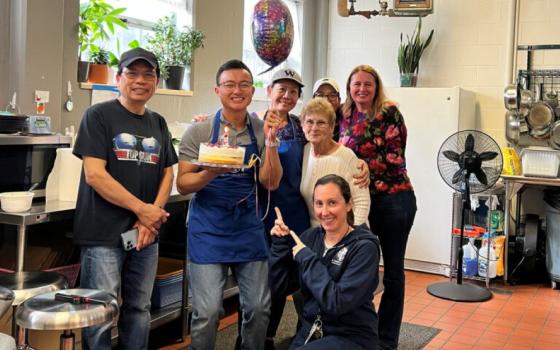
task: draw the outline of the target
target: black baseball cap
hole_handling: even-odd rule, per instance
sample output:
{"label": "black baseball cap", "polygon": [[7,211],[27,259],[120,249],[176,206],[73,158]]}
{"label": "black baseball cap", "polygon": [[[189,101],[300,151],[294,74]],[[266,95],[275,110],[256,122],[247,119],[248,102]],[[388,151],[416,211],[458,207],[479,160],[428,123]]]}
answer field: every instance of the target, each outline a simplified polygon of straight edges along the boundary
{"label": "black baseball cap", "polygon": [[138,60],[143,60],[153,67],[156,71],[158,78],[160,75],[160,70],[158,61],[156,56],[151,52],[142,48],[135,48],[125,52],[121,55],[118,68],[120,73],[125,67],[129,67],[130,65]]}

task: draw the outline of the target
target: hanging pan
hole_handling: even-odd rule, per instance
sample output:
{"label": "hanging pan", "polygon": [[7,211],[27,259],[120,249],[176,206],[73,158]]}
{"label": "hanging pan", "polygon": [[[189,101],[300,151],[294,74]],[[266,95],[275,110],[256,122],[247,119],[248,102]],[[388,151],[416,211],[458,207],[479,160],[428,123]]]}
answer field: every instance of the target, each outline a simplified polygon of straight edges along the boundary
{"label": "hanging pan", "polygon": [[523,116],[527,116],[535,100],[533,92],[529,90],[520,90],[519,97],[519,111]]}
{"label": "hanging pan", "polygon": [[527,122],[530,128],[530,135],[538,139],[543,139],[549,136],[551,126],[554,120],[554,111],[547,103],[543,102],[535,102],[532,106],[527,116]]}
{"label": "hanging pan", "polygon": [[509,111],[513,111],[518,109],[519,107],[519,92],[515,85],[512,84],[505,87],[504,92],[504,104],[507,110]]}
{"label": "hanging pan", "polygon": [[505,127],[506,137],[507,141],[515,145],[519,142],[520,131],[519,128],[520,127],[519,116],[513,111],[506,111],[506,123]]}
{"label": "hanging pan", "polygon": [[558,120],[554,122],[550,128],[550,133],[549,144],[555,149],[560,149],[560,120]]}

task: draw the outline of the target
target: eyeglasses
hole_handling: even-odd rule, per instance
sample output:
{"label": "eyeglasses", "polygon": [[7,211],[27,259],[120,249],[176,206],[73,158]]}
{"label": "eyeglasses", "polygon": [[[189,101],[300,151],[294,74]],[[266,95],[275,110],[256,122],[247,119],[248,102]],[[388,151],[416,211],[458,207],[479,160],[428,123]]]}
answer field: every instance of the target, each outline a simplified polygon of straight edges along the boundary
{"label": "eyeglasses", "polygon": [[322,98],[326,98],[330,100],[334,100],[340,97],[338,93],[334,93],[324,94],[317,93],[313,96],[315,97]]}
{"label": "eyeglasses", "polygon": [[311,127],[315,126],[318,128],[324,128],[329,126],[329,123],[323,120],[319,120],[315,121],[314,120],[306,119],[303,124],[304,124],[304,126],[308,128],[313,128]]}
{"label": "eyeglasses", "polygon": [[225,81],[227,82],[220,83],[219,86],[220,86],[225,90],[230,92],[235,90],[237,86],[240,90],[244,91],[248,91],[253,87],[253,83],[249,81],[243,81],[238,83],[231,81]]}
{"label": "eyeglasses", "polygon": [[126,78],[131,80],[135,80],[141,77],[145,80],[149,81],[153,81],[157,79],[157,73],[154,71],[148,71],[142,72],[131,70],[126,70],[122,73]]}

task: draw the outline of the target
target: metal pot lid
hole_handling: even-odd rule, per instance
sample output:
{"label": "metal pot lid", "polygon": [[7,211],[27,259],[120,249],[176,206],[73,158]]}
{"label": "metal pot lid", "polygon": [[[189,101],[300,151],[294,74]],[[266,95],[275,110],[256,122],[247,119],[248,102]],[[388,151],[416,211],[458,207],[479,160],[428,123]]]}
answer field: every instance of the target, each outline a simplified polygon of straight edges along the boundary
{"label": "metal pot lid", "polygon": [[551,132],[549,140],[549,144],[554,148],[556,149],[560,149],[560,119],[559,121],[555,121],[550,128]]}
{"label": "metal pot lid", "polygon": [[554,112],[548,104],[544,102],[538,102],[533,104],[527,116],[527,121],[531,129],[537,129],[537,131],[542,131],[550,127],[554,119]]}
{"label": "metal pot lid", "polygon": [[0,274],[0,285],[13,291],[15,297],[12,305],[19,305],[26,300],[39,294],[67,288],[68,284],[66,278],[58,273],[41,271],[41,272],[33,271],[35,272],[19,272],[11,274]]}
{"label": "metal pot lid", "polygon": [[522,115],[527,115],[529,112],[534,102],[535,101],[533,92],[529,90],[520,90],[519,95],[520,93],[519,100],[519,110]]}
{"label": "metal pot lid", "polygon": [[[117,300],[111,294],[99,290],[89,289],[70,289],[57,292],[51,292],[39,295],[29,299],[16,309],[16,323],[20,326],[28,329],[45,330],[62,330],[87,327],[104,323],[110,322],[118,316],[119,310]],[[55,300],[55,293],[60,293],[73,296],[85,297],[102,302],[80,303],[74,303],[63,301]]]}
{"label": "metal pot lid", "polygon": [[520,130],[519,128],[520,124],[520,118],[515,112],[511,111],[506,111],[506,117],[505,134],[507,141],[513,144],[517,144],[519,142]]}
{"label": "metal pot lid", "polygon": [[506,109],[510,111],[517,110],[519,106],[519,96],[517,87],[513,84],[509,85],[508,84],[504,90],[504,104],[506,108]]}

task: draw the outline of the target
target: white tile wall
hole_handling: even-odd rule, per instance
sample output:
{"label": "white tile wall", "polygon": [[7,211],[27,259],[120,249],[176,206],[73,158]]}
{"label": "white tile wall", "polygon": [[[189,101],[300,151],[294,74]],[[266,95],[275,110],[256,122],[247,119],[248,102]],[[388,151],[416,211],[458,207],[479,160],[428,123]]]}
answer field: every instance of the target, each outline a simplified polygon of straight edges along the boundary
{"label": "white tile wall", "polygon": [[[505,145],[504,130],[504,112],[502,92],[510,73],[506,68],[506,60],[509,49],[506,42],[509,31],[509,18],[514,0],[434,0],[434,14],[423,18],[423,36],[427,35],[430,29],[435,29],[433,41],[422,58],[418,85],[426,87],[441,87],[460,86],[475,92],[477,96],[478,126],[496,139],[500,145]],[[374,17],[370,20],[356,16],[344,18],[337,15],[336,0],[330,0],[329,38],[327,60],[328,75],[333,77],[343,86],[351,69],[359,64],[366,63],[376,68],[387,86],[399,86],[399,76],[396,56],[401,32],[411,34],[416,24],[416,18],[398,18]],[[521,0],[519,44],[560,44],[560,0]],[[535,65],[550,68],[560,68],[560,51],[535,54]],[[356,8],[367,10],[378,9],[377,1],[360,0],[356,4]],[[518,53],[518,66],[526,64],[524,53]]]}

